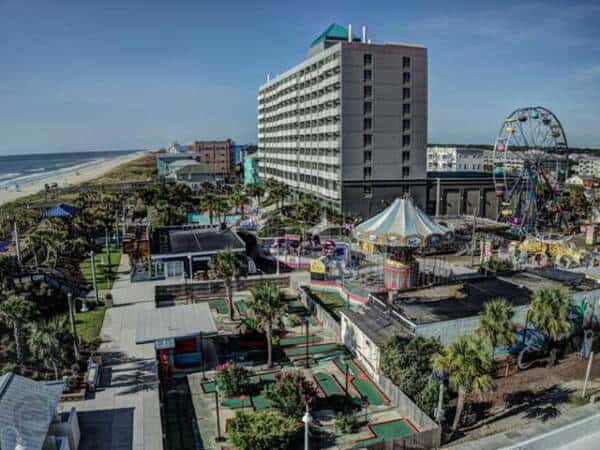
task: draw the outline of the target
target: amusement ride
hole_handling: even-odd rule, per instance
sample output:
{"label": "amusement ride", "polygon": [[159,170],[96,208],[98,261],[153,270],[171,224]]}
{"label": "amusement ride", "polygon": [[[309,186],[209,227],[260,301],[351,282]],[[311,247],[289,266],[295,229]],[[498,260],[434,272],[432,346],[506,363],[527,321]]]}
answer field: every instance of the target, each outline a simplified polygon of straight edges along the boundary
{"label": "amusement ride", "polygon": [[558,201],[563,189],[568,170],[568,145],[564,130],[557,116],[547,108],[538,106],[518,108],[507,116],[503,122],[495,142],[493,153],[493,176],[496,194],[499,202],[499,221],[510,222],[513,233],[517,235],[537,234],[542,231],[560,227],[562,212]]}

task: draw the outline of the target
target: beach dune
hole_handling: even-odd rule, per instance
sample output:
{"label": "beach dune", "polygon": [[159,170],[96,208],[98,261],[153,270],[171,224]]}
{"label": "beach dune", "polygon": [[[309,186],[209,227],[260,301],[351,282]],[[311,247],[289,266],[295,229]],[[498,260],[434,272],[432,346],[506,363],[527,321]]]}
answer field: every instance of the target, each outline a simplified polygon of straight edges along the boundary
{"label": "beach dune", "polygon": [[43,191],[46,184],[53,185],[55,182],[58,187],[68,187],[98,178],[104,175],[120,165],[142,157],[147,153],[145,152],[139,152],[99,162],[90,166],[74,168],[72,171],[63,171],[59,173],[51,173],[46,177],[41,177],[26,183],[20,184],[18,190],[12,188],[0,190],[0,205]]}

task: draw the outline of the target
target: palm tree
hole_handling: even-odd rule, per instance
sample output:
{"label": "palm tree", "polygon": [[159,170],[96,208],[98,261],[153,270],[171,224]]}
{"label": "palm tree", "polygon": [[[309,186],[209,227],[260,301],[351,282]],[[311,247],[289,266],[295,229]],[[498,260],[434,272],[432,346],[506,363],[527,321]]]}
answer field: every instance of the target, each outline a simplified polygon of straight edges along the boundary
{"label": "palm tree", "polygon": [[272,338],[273,324],[283,315],[284,307],[284,294],[278,287],[271,283],[262,283],[255,288],[252,292],[252,296],[249,302],[248,306],[254,317],[259,323],[262,329],[265,330],[267,340],[268,352],[268,368],[272,367]]}
{"label": "palm tree", "polygon": [[439,371],[444,371],[448,373],[451,387],[458,391],[458,396],[455,415],[452,426],[454,432],[458,427],[468,392],[476,392],[482,394],[490,390],[493,386],[493,380],[489,373],[492,369],[493,361],[490,356],[489,343],[486,339],[476,335],[459,336],[448,348],[433,357],[433,367]]}
{"label": "palm tree", "polygon": [[257,207],[259,203],[262,196],[264,195],[265,191],[264,187],[258,184],[251,184],[246,187],[246,190],[249,196],[256,198],[257,205]]}
{"label": "palm tree", "polygon": [[18,270],[18,264],[15,256],[9,255],[0,255],[0,277],[2,289],[4,291],[13,288],[15,284],[14,281],[15,276]]}
{"label": "palm tree", "polygon": [[200,209],[209,214],[209,219],[210,225],[212,225],[216,206],[218,202],[217,198],[218,198],[215,194],[211,193],[205,193],[201,199],[200,204]]}
{"label": "palm tree", "polygon": [[237,208],[240,213],[242,219],[244,219],[244,207],[249,199],[248,195],[241,189],[237,190],[234,190],[230,197],[230,200],[233,206]]}
{"label": "palm tree", "polygon": [[14,337],[16,348],[16,362],[22,375],[24,372],[25,356],[24,333],[24,324],[27,319],[30,318],[35,307],[34,303],[19,296],[11,295],[5,301],[0,304],[0,319],[8,326],[13,328]]}
{"label": "palm tree", "polygon": [[221,196],[217,196],[216,199],[214,206],[214,213],[217,217],[218,218],[222,217],[222,221],[226,223],[226,216],[228,212],[229,212],[231,208],[225,197]]}
{"label": "palm tree", "polygon": [[230,320],[234,321],[234,312],[232,292],[233,281],[239,277],[240,273],[240,263],[238,257],[229,248],[219,253],[213,255],[209,263],[210,268],[215,272],[217,278],[222,279],[225,286],[230,315]]}
{"label": "palm tree", "polygon": [[67,316],[56,317],[47,321],[34,323],[30,326],[29,349],[33,356],[47,368],[54,370],[55,379],[59,379],[62,366],[65,359],[65,346],[72,337],[68,329]]}
{"label": "palm tree", "polygon": [[553,344],[564,335],[571,331],[572,324],[568,316],[571,304],[569,292],[562,288],[549,287],[540,289],[534,293],[529,313],[530,320],[535,326],[536,330],[548,339],[548,345],[551,351],[551,357],[548,364],[550,366],[554,365],[556,358],[556,350]]}
{"label": "palm tree", "polygon": [[516,327],[512,320],[514,313],[510,304],[503,298],[496,298],[485,304],[484,309],[480,316],[480,320],[479,325],[476,331],[479,335],[488,339],[492,348],[492,360],[495,355],[495,350],[497,345],[508,346],[513,344],[516,340]]}

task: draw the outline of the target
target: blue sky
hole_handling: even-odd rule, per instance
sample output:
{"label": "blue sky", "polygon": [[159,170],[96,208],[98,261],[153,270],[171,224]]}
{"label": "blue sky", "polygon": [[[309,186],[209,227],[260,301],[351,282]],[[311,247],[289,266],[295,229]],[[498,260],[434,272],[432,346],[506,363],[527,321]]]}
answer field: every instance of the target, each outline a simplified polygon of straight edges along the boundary
{"label": "blue sky", "polygon": [[396,0],[327,2],[235,1],[71,0],[0,0],[0,154],[134,148],[164,145],[175,139],[185,143],[195,138],[232,138],[240,142],[256,142],[256,94],[267,73],[276,74],[303,60],[310,41],[332,22],[367,26],[373,42],[393,41],[416,42],[429,47],[429,142],[492,143],[504,115],[518,106],[539,104],[551,108],[563,122],[571,146],[600,146],[600,3],[596,1],[547,1],[459,2],[437,1],[401,2]]}

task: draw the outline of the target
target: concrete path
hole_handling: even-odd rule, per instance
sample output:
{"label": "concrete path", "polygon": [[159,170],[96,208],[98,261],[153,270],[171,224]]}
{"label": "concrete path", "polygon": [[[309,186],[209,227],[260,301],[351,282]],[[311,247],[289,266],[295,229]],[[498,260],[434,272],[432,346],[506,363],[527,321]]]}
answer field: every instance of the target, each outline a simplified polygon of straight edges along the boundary
{"label": "concrete path", "polygon": [[152,344],[139,346],[135,344],[137,318],[142,311],[154,308],[154,285],[145,287],[146,283],[129,283],[129,274],[121,273],[115,283],[112,291],[116,306],[107,310],[101,333],[103,342],[100,348],[105,364],[102,370],[101,384],[98,390],[91,398],[84,401],[63,403],[59,406],[62,411],[68,411],[73,405],[78,410],[82,435],[80,450],[94,449],[119,450],[133,449],[138,450],[163,450],[158,384],[154,349]]}

